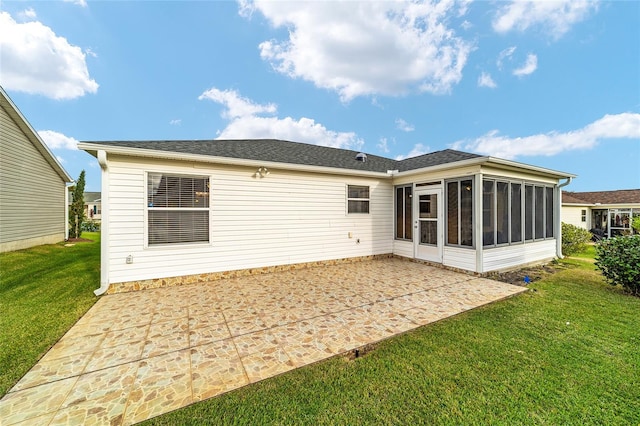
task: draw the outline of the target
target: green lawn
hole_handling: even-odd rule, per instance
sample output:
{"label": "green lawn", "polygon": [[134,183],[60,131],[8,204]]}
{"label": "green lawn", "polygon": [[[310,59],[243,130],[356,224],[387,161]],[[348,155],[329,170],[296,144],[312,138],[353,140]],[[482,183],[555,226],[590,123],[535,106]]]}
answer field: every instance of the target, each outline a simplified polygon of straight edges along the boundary
{"label": "green lawn", "polygon": [[[267,380],[150,420],[146,424],[188,425],[213,424],[472,424],[640,424],[640,299],[623,294],[620,289],[608,286],[585,255],[585,259],[575,258],[564,260],[558,272],[530,285],[532,291],[437,323],[386,341],[362,357],[351,361],[338,357]],[[92,292],[99,283],[99,235],[82,234],[97,241],[67,248],[55,245],[0,255],[0,395],[5,393],[37,360],[96,300]]]}
{"label": "green lawn", "polygon": [[81,237],[94,240],[92,243],[78,243],[71,247],[66,247],[62,244],[46,245],[24,250],[0,254],[0,396],[4,395],[36,362],[97,300],[92,291],[99,286],[100,274],[100,252],[99,233],[85,233]]}

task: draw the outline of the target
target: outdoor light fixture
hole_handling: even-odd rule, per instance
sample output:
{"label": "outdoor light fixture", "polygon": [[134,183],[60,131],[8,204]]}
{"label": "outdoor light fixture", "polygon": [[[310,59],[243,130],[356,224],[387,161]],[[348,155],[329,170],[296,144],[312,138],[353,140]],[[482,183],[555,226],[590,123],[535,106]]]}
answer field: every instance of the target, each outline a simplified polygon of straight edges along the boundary
{"label": "outdoor light fixture", "polygon": [[270,173],[270,171],[265,167],[259,167],[255,173],[256,174],[254,174],[256,178],[263,178],[269,175]]}

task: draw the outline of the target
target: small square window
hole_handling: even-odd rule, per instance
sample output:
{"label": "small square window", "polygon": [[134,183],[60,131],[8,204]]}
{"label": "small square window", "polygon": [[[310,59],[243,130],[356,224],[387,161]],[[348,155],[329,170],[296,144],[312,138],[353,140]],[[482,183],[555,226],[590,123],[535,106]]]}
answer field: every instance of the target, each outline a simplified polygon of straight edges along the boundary
{"label": "small square window", "polygon": [[347,188],[347,206],[349,214],[355,214],[359,213],[364,214],[369,214],[370,192],[368,186],[348,185]]}
{"label": "small square window", "polygon": [[581,210],[581,220],[582,222],[586,222],[587,211],[585,210]]}

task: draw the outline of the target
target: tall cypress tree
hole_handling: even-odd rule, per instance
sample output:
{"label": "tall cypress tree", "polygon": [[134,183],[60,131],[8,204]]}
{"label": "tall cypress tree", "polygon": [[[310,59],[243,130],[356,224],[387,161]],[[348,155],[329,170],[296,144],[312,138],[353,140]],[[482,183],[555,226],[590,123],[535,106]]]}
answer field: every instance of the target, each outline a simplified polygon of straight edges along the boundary
{"label": "tall cypress tree", "polygon": [[82,231],[82,224],[85,218],[84,211],[84,199],[85,177],[85,171],[82,170],[76,183],[75,187],[73,187],[71,205],[69,211],[69,225],[70,227],[69,238],[80,238]]}

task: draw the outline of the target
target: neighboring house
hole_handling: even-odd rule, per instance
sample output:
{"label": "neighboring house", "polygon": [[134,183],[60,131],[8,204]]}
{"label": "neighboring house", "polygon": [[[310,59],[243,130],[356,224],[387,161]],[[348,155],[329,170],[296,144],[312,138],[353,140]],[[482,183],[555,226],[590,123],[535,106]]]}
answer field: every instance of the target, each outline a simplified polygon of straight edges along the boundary
{"label": "neighboring house", "polygon": [[85,212],[85,216],[87,220],[88,220],[100,223],[101,219],[101,192],[85,192],[83,195],[84,200]]}
{"label": "neighboring house", "polygon": [[630,190],[601,191],[591,192],[563,192],[562,205],[562,221],[589,230],[602,237],[610,237],[632,233],[631,222],[632,218],[640,215],[640,188]]}
{"label": "neighboring house", "polygon": [[8,96],[0,86],[0,252],[16,250],[38,245],[63,241],[68,237],[67,220],[67,193],[66,184],[72,182],[71,178]]}
{"label": "neighboring house", "polygon": [[566,185],[574,175],[525,164],[451,150],[440,151],[400,161],[348,150],[276,140],[214,140],[204,141],[83,142],[78,146],[96,157],[102,169],[102,248],[101,287],[96,294],[209,280],[217,277],[304,266],[324,262],[334,263],[383,255],[395,255],[478,273],[516,267],[523,264],[551,259],[560,255],[560,187]]}

